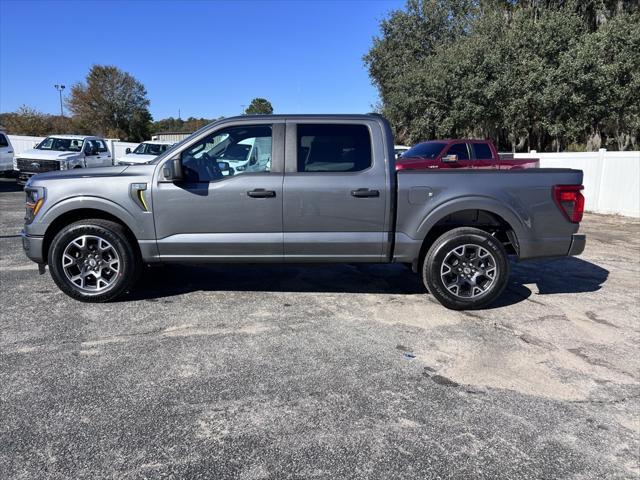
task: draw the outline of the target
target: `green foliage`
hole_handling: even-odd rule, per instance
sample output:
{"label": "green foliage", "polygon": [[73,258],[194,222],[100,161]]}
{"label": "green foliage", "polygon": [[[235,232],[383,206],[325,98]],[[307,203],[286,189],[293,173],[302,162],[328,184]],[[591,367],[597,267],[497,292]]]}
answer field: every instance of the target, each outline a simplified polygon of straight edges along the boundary
{"label": "green foliage", "polygon": [[550,150],[583,144],[590,147],[635,148],[639,139],[640,18],[632,2],[530,0],[526,1],[500,0],[470,1],[454,0],[409,0],[404,10],[393,12],[381,24],[381,33],[364,59],[374,83],[379,89],[382,111],[391,120],[398,142],[409,143],[432,138],[453,137],[490,137],[502,148]]}
{"label": "green foliage", "polygon": [[145,87],[131,75],[113,66],[94,65],[89,72],[86,79],[86,83],[77,83],[71,89],[71,93],[67,103],[70,110],[79,123],[96,134],[135,142],[145,140],[149,135],[149,125],[152,119],[148,108],[150,104]]}
{"label": "green foliage", "polygon": [[10,134],[16,135],[39,136],[44,136],[52,134],[77,133],[87,133],[69,117],[62,117],[58,115],[45,114],[27,106],[22,106],[16,112],[4,113],[0,114],[0,125]]}
{"label": "green foliage", "polygon": [[169,118],[156,121],[151,124],[151,133],[168,132],[177,132],[192,133],[204,126],[216,120],[223,118],[213,119],[200,118],[190,117],[185,120],[178,118],[169,117]]}
{"label": "green foliage", "polygon": [[244,114],[250,115],[251,114],[273,114],[273,106],[268,100],[263,98],[257,97],[252,100],[250,104],[245,110]]}

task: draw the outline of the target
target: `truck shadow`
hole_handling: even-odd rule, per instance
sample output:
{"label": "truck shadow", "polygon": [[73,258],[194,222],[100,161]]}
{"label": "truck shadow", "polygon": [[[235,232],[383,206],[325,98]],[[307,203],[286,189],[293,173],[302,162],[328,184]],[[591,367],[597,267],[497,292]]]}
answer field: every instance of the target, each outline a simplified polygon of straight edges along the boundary
{"label": "truck shadow", "polygon": [[[512,263],[512,270],[509,283],[502,296],[495,301],[489,308],[497,308],[517,303],[524,300],[536,302],[542,302],[543,298],[537,299],[546,295],[566,293],[587,293],[599,290],[608,279],[609,271],[595,264],[577,257],[562,257],[564,258],[534,260],[523,262]],[[535,294],[526,285],[535,285],[539,293]]]}
{"label": "truck shadow", "polygon": [[17,184],[15,178],[0,178],[0,193],[13,192],[19,192],[23,190],[22,186]]}
{"label": "truck shadow", "polygon": [[[169,265],[162,267],[153,267],[146,270],[137,287],[122,300],[151,300],[198,291],[320,293],[356,293],[422,295],[427,292],[418,275],[414,274],[405,266],[398,264],[304,264],[280,264],[276,265]],[[535,296],[562,293],[585,293],[599,290],[608,277],[609,271],[587,261],[573,257],[551,260],[539,260],[512,264],[512,272],[508,286],[502,296],[488,308],[497,308],[522,302],[532,296],[532,292],[526,285],[536,284],[538,292]]]}

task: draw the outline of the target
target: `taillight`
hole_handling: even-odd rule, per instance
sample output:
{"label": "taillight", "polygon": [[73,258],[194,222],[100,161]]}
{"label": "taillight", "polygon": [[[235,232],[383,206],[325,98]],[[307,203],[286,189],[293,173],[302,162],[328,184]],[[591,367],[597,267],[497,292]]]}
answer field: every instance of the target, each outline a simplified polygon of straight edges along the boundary
{"label": "taillight", "polygon": [[553,187],[553,198],[560,209],[569,221],[573,223],[579,223],[582,219],[584,211],[584,197],[580,190],[584,189],[583,185],[557,185]]}

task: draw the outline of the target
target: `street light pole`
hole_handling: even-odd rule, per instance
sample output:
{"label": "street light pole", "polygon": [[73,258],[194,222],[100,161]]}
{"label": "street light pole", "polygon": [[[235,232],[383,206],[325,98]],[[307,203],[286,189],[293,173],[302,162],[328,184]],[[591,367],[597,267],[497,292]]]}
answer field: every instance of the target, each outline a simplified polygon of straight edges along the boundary
{"label": "street light pole", "polygon": [[54,85],[54,86],[59,93],[60,103],[60,108],[61,116],[64,117],[63,108],[62,93],[65,88],[66,88],[65,85],[59,84]]}

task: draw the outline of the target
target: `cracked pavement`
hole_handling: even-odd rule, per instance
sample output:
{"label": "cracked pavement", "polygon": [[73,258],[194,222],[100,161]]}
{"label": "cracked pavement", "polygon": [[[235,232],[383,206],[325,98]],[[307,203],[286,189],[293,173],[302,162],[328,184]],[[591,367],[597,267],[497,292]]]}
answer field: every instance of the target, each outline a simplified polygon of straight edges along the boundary
{"label": "cracked pavement", "polygon": [[425,293],[418,277],[401,265],[261,266],[167,266],[147,270],[138,288],[121,301],[102,305],[80,304],[67,297],[23,255],[19,236],[23,213],[23,194],[8,181],[0,181],[0,477],[4,479],[191,478],[239,479],[322,478],[331,479],[484,478],[539,479],[635,478],[639,475],[640,399],[638,342],[640,338],[640,220],[587,214],[581,228],[589,237],[582,257],[515,263],[508,290],[498,303],[483,311],[455,312],[444,309]]}

